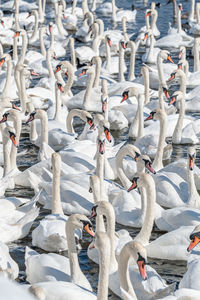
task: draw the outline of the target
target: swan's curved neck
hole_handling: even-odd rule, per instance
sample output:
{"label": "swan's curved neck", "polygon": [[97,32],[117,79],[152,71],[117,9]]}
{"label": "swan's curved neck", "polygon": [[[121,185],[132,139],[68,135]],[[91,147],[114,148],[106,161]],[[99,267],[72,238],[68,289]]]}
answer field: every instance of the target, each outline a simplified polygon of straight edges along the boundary
{"label": "swan's curved neck", "polygon": [[19,97],[21,93],[20,82],[20,73],[18,69],[18,67],[24,63],[25,56],[27,48],[27,45],[28,41],[26,32],[24,32],[22,36],[22,46],[20,56],[18,60],[17,65],[15,67],[14,75],[15,77],[15,81],[17,86]]}
{"label": "swan's curved neck", "polygon": [[11,85],[12,68],[12,63],[10,55],[6,55],[7,69],[6,80],[3,91],[2,92],[2,98],[7,98],[8,102],[9,100]]}
{"label": "swan's curved neck", "polygon": [[81,116],[82,110],[76,109],[74,109],[70,111],[67,116],[66,122],[67,132],[70,133],[76,134],[75,133],[73,126],[73,118],[76,116],[80,118],[81,118]]}
{"label": "swan's curved neck", "polygon": [[195,4],[195,0],[191,0],[190,2],[191,2],[190,6],[190,10],[189,19],[190,21],[194,21],[194,16]]}
{"label": "swan's curved neck", "polygon": [[53,173],[52,190],[52,214],[59,214],[64,215],[64,213],[62,207],[60,195],[60,173],[61,161],[57,161],[56,163],[56,167],[53,163]]}
{"label": "swan's curved neck", "polygon": [[200,5],[198,2],[196,5],[196,14],[197,24],[200,25]]}
{"label": "swan's curved neck", "polygon": [[130,63],[130,67],[128,76],[128,80],[131,81],[135,79],[135,62],[136,48],[135,43],[132,41],[129,42],[129,43],[131,50]]}
{"label": "swan's curved neck", "polygon": [[105,246],[100,248],[99,251],[99,257],[100,265],[99,274],[98,285],[98,289],[97,300],[107,300],[108,298],[108,288],[110,264],[110,259],[109,254],[110,246],[108,243],[105,248]]}
{"label": "swan's curved neck", "polygon": [[26,103],[28,102],[27,93],[26,95],[26,90],[25,77],[23,71],[24,70],[21,70],[20,75],[20,86],[21,84],[20,92],[21,90],[20,97],[20,101],[23,113],[24,112],[26,111]]}
{"label": "swan's curved neck", "polygon": [[145,105],[149,102],[150,98],[149,93],[149,69],[145,67],[143,69],[143,73],[142,71],[144,78],[144,92],[145,98],[144,105]]}
{"label": "swan's curved neck", "polygon": [[101,58],[99,57],[95,57],[95,67],[96,65],[95,70],[95,77],[93,85],[93,87],[97,87],[99,86],[99,82],[101,69]]}
{"label": "swan's curved neck", "polygon": [[15,29],[16,31],[20,31],[19,20],[19,1],[17,0],[14,1],[15,11]]}
{"label": "swan's curved neck", "polygon": [[[141,229],[137,236],[133,239],[140,242],[144,245],[147,245],[149,242],[154,221],[155,210],[156,196],[155,187],[155,183],[151,175],[145,173],[141,173],[139,179],[137,180],[142,180],[143,185],[142,186],[146,191],[146,201],[147,203],[145,220]],[[145,175],[145,179],[143,179],[144,177]]]}
{"label": "swan's curved neck", "polygon": [[44,34],[44,30],[46,30],[42,27],[41,26],[39,33],[40,42],[40,46],[41,52],[44,57],[46,57],[46,51],[44,43],[44,38],[43,40]]}
{"label": "swan's curved neck", "polygon": [[187,173],[188,177],[187,175],[189,190],[189,195],[187,203],[190,207],[194,207],[199,208],[200,206],[199,200],[200,198],[196,188],[194,177],[194,172],[193,170],[189,170],[189,166],[187,169],[188,175]]}
{"label": "swan's curved neck", "polygon": [[116,11],[115,0],[112,0],[112,21],[115,22],[116,22],[116,17],[117,19],[116,15]]}
{"label": "swan's curved neck", "polygon": [[172,143],[176,144],[180,144],[181,142],[182,130],[183,124],[185,113],[185,98],[183,97],[181,97],[180,102],[179,115],[176,126],[175,127],[172,137]]}
{"label": "swan's curved neck", "polygon": [[186,76],[184,72],[182,71],[181,71],[179,76],[180,80],[180,90],[183,94],[185,97],[186,93]]}
{"label": "swan's curved neck", "polygon": [[2,136],[3,148],[4,165],[4,169],[3,176],[4,177],[8,174],[11,169],[10,158],[10,141],[7,136],[3,134]]}
{"label": "swan's curved neck", "polygon": [[62,5],[59,5],[58,7],[58,11],[56,17],[56,23],[59,33],[62,37],[66,34],[66,32],[63,26],[61,18],[62,18]]}
{"label": "swan's curved neck", "polygon": [[90,110],[91,108],[90,104],[91,100],[91,94],[94,81],[95,77],[94,69],[89,75],[88,83],[84,97],[83,104],[83,108],[86,110]]}
{"label": "swan's curved neck", "polygon": [[[14,115],[11,118],[11,119],[13,122],[14,127],[16,132],[16,140],[19,145],[19,141],[21,132],[21,127],[22,127],[21,123],[21,119],[18,112],[13,112]],[[16,160],[17,156],[17,148],[12,144],[10,156],[10,162],[11,170],[17,168]],[[12,112],[11,113],[12,115]]]}
{"label": "swan's curved neck", "polygon": [[38,12],[36,11],[34,11],[35,23],[34,29],[32,34],[29,40],[29,42],[33,43],[33,42],[37,40],[38,28]]}
{"label": "swan's curved neck", "polygon": [[107,59],[106,68],[109,73],[111,70],[111,59],[110,46],[109,46],[107,41],[105,38],[106,50],[106,61]]}
{"label": "swan's curved neck", "polygon": [[61,120],[61,107],[62,103],[60,95],[60,91],[57,87],[57,83],[56,82],[55,91],[56,107],[54,119],[55,120],[58,122]]}
{"label": "swan's curved neck", "polygon": [[150,46],[148,54],[147,61],[151,61],[149,62],[153,61],[154,52],[154,48],[155,40],[153,34],[151,34],[150,39]]}
{"label": "swan's curved neck", "polygon": [[144,95],[140,94],[137,97],[138,105],[136,115],[130,127],[129,132],[129,137],[134,138],[138,138],[143,136],[144,134],[144,126],[143,113],[144,99]]}
{"label": "swan's curved neck", "polygon": [[50,79],[51,78],[55,78],[52,65],[51,62],[52,51],[50,47],[49,49],[46,53],[46,62],[49,74]]}
{"label": "swan's curved neck", "polygon": [[160,128],[158,144],[156,155],[152,165],[155,170],[157,171],[163,168],[163,164],[162,162],[164,149],[165,143],[166,134],[167,126],[167,117],[164,111],[163,112],[162,116],[161,114],[160,123]]}
{"label": "swan's curved neck", "polygon": [[[96,175],[99,177],[100,181],[100,199],[103,201],[108,201],[108,198],[105,189],[104,180],[105,158],[105,152],[104,154],[100,154],[99,150],[97,149],[97,154],[96,171]],[[97,147],[98,148],[98,144]]]}
{"label": "swan's curved neck", "polygon": [[158,16],[158,14],[157,10],[154,9],[152,15],[152,20],[151,25],[152,33],[154,29],[155,29]]}
{"label": "swan's curved neck", "polygon": [[113,208],[112,205],[107,206],[109,207],[104,207],[104,211],[99,215],[103,215],[106,217],[107,225],[107,233],[109,237],[110,241],[110,264],[109,273],[116,271],[117,267],[117,262],[115,256],[115,213]]}
{"label": "swan's curved neck", "polygon": [[71,281],[72,282],[76,284],[80,284],[81,285],[80,279],[84,276],[80,268],[78,258],[76,247],[75,239],[74,234],[75,236],[75,228],[71,226],[70,222],[71,221],[67,220],[66,227],[66,232],[68,247],[68,254],[70,263],[70,267]]}
{"label": "swan's curved neck", "polygon": [[37,115],[36,119],[40,119],[41,123],[41,145],[40,147],[41,153],[44,153],[44,143],[48,144],[48,120],[47,113],[44,111],[43,110],[39,110],[39,114]]}
{"label": "swan's curved neck", "polygon": [[194,55],[194,66],[193,71],[196,72],[200,70],[200,66],[199,53],[199,48],[198,50],[199,44],[199,38],[195,38],[194,41],[193,51]]}
{"label": "swan's curved neck", "polygon": [[178,29],[177,32],[180,33],[181,33],[182,29],[181,16],[181,11],[182,10],[178,9],[177,22]]}
{"label": "swan's curved neck", "polygon": [[[128,244],[126,244],[121,251],[119,256],[118,263],[118,274],[120,283],[120,287],[124,289],[133,299],[133,300],[137,300],[137,298],[132,285],[130,278],[129,271],[129,267],[130,251],[127,251],[127,248]],[[130,300],[124,295],[123,294],[123,299],[126,300]]]}
{"label": "swan's curved neck", "polygon": [[70,53],[71,59],[71,63],[75,69],[76,67],[76,59],[74,47],[74,38],[70,37],[69,41]]}
{"label": "swan's curved neck", "polygon": [[39,18],[41,23],[44,22],[44,15],[43,11],[42,2],[41,0],[38,0],[38,8]]}
{"label": "swan's curved neck", "polygon": [[161,85],[159,85],[159,95],[158,93],[159,97],[159,105],[160,109],[164,111],[165,110],[164,103],[163,94],[163,90]]}
{"label": "swan's curved neck", "polygon": [[119,47],[119,82],[121,82],[125,81],[124,72],[123,67],[124,69],[124,50],[120,44]]}
{"label": "swan's curved neck", "polygon": [[119,150],[116,156],[116,167],[118,176],[123,186],[127,189],[131,186],[131,182],[125,174],[123,168],[123,158],[128,155],[129,156],[133,158],[135,158],[135,154],[133,150],[130,150],[126,148],[128,147],[123,147],[123,148]]}
{"label": "swan's curved neck", "polygon": [[68,65],[67,69],[68,71],[68,79],[64,87],[64,92],[63,96],[67,96],[72,97],[73,95],[71,91],[72,86],[74,81],[74,73],[73,66],[69,64]]}
{"label": "swan's curved neck", "polygon": [[18,59],[17,46],[18,37],[14,37],[13,44],[13,59],[16,63]]}
{"label": "swan's curved neck", "polygon": [[159,79],[160,85],[166,88],[167,88],[166,82],[164,78],[164,74],[162,65],[163,61],[162,56],[161,58],[158,54],[157,60],[157,64]]}

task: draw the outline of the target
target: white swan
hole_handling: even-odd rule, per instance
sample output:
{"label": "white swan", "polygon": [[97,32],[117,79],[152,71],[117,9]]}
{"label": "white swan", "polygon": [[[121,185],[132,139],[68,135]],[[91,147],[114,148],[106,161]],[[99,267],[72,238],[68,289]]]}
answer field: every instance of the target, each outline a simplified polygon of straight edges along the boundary
{"label": "white swan", "polygon": [[91,228],[91,223],[89,219],[83,215],[75,214],[69,217],[68,220],[65,220],[65,225],[66,235],[68,247],[68,252],[69,258],[53,253],[45,254],[39,254],[35,251],[27,247],[25,257],[26,270],[27,280],[31,284],[39,282],[52,281],[61,281],[72,282],[88,290],[92,290],[90,283],[82,272],[79,265],[78,258],[78,254],[76,248],[75,231],[82,231],[84,228],[90,235],[95,236]]}

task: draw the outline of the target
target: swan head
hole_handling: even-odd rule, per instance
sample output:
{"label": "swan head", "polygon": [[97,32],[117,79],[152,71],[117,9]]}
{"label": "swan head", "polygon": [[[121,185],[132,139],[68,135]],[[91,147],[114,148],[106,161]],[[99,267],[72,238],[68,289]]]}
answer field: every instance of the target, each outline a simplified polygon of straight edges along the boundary
{"label": "swan head", "polygon": [[107,111],[108,99],[107,97],[103,97],[103,95],[101,96],[102,108],[102,112],[105,113]]}
{"label": "swan head", "polygon": [[181,78],[185,78],[186,81],[186,76],[182,69],[178,68],[177,70],[171,73],[170,77],[167,82],[170,83],[172,81],[177,80]]}
{"label": "swan head", "polygon": [[66,223],[66,228],[70,226],[75,231],[77,229],[83,230],[83,229],[89,234],[94,237],[95,235],[94,231],[93,233],[92,225],[91,221],[85,215],[79,214],[72,214],[68,219]]}
{"label": "swan head", "polygon": [[127,243],[124,246],[121,251],[122,256],[124,252],[125,252],[137,262],[138,268],[141,276],[143,280],[146,280],[147,278],[146,267],[145,267],[147,260],[147,253],[145,248],[140,242],[136,241],[131,241]]}
{"label": "swan head", "polygon": [[156,174],[156,172],[153,168],[152,166],[152,162],[148,155],[140,155],[137,160],[137,169],[139,173],[144,172],[145,167],[149,172],[150,172],[154,174]]}
{"label": "swan head", "polygon": [[110,131],[110,123],[108,121],[104,120],[100,121],[100,125],[104,128],[103,129],[105,136],[109,143],[113,142],[112,141],[112,139]]}
{"label": "swan head", "polygon": [[176,102],[176,101],[180,101],[184,99],[184,95],[181,91],[177,91],[175,92],[174,92],[172,96],[171,95],[169,104],[170,105]]}
{"label": "swan head", "polygon": [[95,127],[94,120],[91,114],[88,112],[84,110],[82,110],[80,116],[80,117],[84,122],[88,123],[88,126],[89,124],[91,130],[95,130]]}
{"label": "swan head", "polygon": [[111,39],[112,38],[108,35],[105,36],[107,37],[105,37],[107,42],[110,48],[112,46]]}
{"label": "swan head", "polygon": [[17,142],[15,130],[12,126],[7,126],[3,131],[3,136],[7,138],[8,139],[10,139],[15,147],[18,148],[19,146],[18,142]]}
{"label": "swan head", "polygon": [[115,218],[115,213],[113,207],[111,203],[107,201],[98,201],[93,207],[91,211],[91,216],[89,217],[90,219],[94,218],[98,215],[102,215],[106,216],[109,215],[109,217]]}
{"label": "swan head", "polygon": [[183,9],[182,7],[182,4],[180,2],[178,5],[178,9],[181,13]]}
{"label": "swan head", "polygon": [[174,63],[171,57],[171,55],[169,51],[165,50],[161,50],[158,55],[158,58],[161,58],[163,60],[167,60],[171,62],[172,63]]}
{"label": "swan head", "polygon": [[62,84],[57,82],[57,86],[58,90],[60,90],[61,93],[64,93],[64,90]]}
{"label": "swan head", "polygon": [[195,147],[191,146],[193,147],[188,147],[187,155],[188,157],[188,164],[189,170],[193,171],[194,170],[195,162],[196,155],[196,151]]}
{"label": "swan head", "polygon": [[104,134],[101,134],[98,138],[98,146],[99,152],[102,156],[105,152],[105,138]]}
{"label": "swan head", "polygon": [[185,57],[186,51],[186,50],[185,46],[181,46],[179,49],[179,53],[178,58],[181,59],[184,55]]}
{"label": "swan head", "polygon": [[122,97],[123,97],[121,101],[121,103],[128,99],[130,97],[134,97],[138,98],[139,92],[139,90],[138,89],[134,87],[129,87],[131,88],[127,88],[124,92],[123,90]]}
{"label": "swan head", "polygon": [[190,238],[191,241],[189,247],[188,245],[187,251],[190,252],[200,241],[200,225],[197,225],[194,229],[189,238]]}
{"label": "swan head", "polygon": [[120,40],[119,45],[121,48],[121,49],[125,49],[124,50],[127,48],[127,44],[125,40]]}

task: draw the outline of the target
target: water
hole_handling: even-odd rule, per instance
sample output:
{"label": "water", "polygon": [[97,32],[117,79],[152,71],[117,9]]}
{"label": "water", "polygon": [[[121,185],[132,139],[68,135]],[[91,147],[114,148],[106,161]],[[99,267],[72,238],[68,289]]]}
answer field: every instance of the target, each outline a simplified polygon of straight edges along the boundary
{"label": "water", "polygon": [[[181,261],[170,261],[151,259],[149,257],[148,262],[168,283],[179,282],[186,270],[186,263]],[[18,280],[21,284],[26,283],[25,268],[24,260],[25,246],[31,247],[31,232],[39,223],[42,218],[50,212],[41,208],[39,217],[35,221],[28,236],[24,239],[9,244],[10,251],[11,255],[19,265],[20,272]],[[37,163],[37,157],[38,149],[30,143],[28,134],[29,130],[29,126],[23,126],[23,130],[21,135],[19,152],[27,150],[27,153],[23,156],[17,158],[17,164],[20,170],[22,171],[34,164]],[[82,243],[82,249],[79,254],[79,260],[81,268],[88,278],[95,292],[97,288],[98,276],[98,266],[92,262],[88,260],[87,253],[87,248],[91,240],[91,238],[86,235],[84,235]],[[120,8],[130,8],[133,3],[138,10],[137,14],[136,23],[127,23],[127,30],[128,34],[137,33],[139,28],[145,24],[145,20],[144,16],[145,12],[142,0],[130,1],[132,0],[124,1],[116,0],[116,5]],[[159,15],[157,25],[161,33],[161,37],[167,33],[169,22],[173,23],[173,19],[172,4],[165,5],[167,1],[162,0],[160,8],[158,9]],[[34,193],[33,190],[17,186],[12,190],[6,191],[6,196],[34,197]],[[181,157],[186,157],[187,147],[185,146],[173,146],[173,151],[171,161],[175,161]],[[133,142],[127,139],[128,129],[125,129],[120,132],[112,132],[116,142],[117,143],[122,141]],[[124,228],[128,230],[133,238],[138,233],[139,229],[129,228],[116,224],[116,230]],[[136,75],[139,75],[142,61],[141,60],[141,53],[136,54]],[[184,0],[176,2],[183,4],[183,13],[189,10],[189,1]],[[151,239],[154,240],[162,234],[156,227],[154,227]],[[109,18],[103,18],[105,29],[112,29],[112,25]],[[80,133],[82,129],[82,124],[76,120],[75,130]],[[173,51],[172,56],[175,62],[178,60],[177,51]],[[196,164],[200,167],[200,160],[199,151],[197,153]],[[193,64],[192,58],[189,56],[190,50],[187,51],[188,56],[191,68]],[[119,299],[110,292],[109,295],[109,299]],[[121,23],[118,23],[115,27],[115,29],[121,29]],[[79,89],[73,87],[73,93],[79,92]],[[44,253],[39,248],[34,247],[39,253]],[[80,46],[83,44],[76,42],[75,46]],[[67,51],[67,59],[69,56],[69,51]],[[62,255],[67,256],[65,251]],[[127,63],[128,65],[128,58],[126,58]],[[81,6],[81,2],[77,5]],[[200,146],[196,147],[199,150]]]}

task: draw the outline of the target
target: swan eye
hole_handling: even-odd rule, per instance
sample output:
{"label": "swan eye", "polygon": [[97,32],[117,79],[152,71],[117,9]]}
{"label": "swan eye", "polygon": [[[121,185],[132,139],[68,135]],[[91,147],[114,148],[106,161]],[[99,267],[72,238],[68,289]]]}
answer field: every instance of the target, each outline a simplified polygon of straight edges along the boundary
{"label": "swan eye", "polygon": [[56,69],[55,73],[59,72],[61,69],[61,65],[57,65],[56,68]]}
{"label": "swan eye", "polygon": [[134,160],[137,161],[139,156],[140,156],[140,153],[136,152],[135,151],[135,156]]}
{"label": "swan eye", "polygon": [[97,205],[93,206],[93,207],[91,211],[91,216],[90,214],[89,219],[91,219],[97,216],[97,209],[98,205]]}
{"label": "swan eye", "polygon": [[9,113],[5,113],[3,116],[2,121],[1,119],[0,123],[3,123],[7,121],[7,116],[8,118]]}

